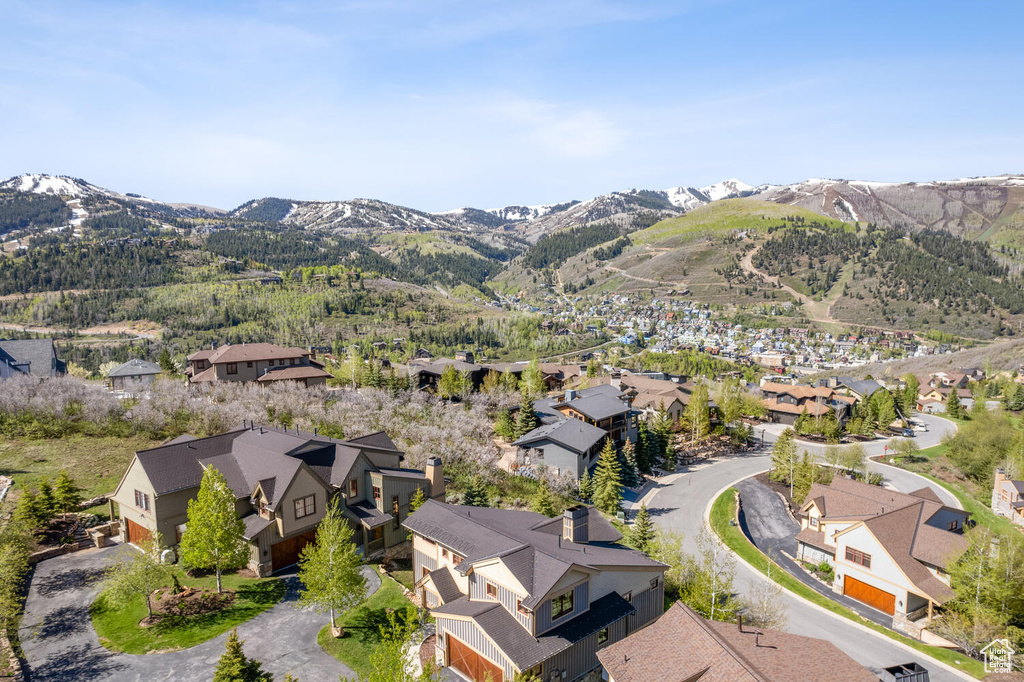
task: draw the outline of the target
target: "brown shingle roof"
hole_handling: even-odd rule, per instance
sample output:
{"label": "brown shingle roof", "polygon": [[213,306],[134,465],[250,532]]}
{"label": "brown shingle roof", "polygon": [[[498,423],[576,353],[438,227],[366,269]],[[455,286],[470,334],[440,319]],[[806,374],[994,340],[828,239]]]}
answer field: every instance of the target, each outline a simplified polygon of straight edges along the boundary
{"label": "brown shingle roof", "polygon": [[317,367],[309,366],[291,366],[283,368],[275,369],[270,369],[257,379],[260,382],[268,382],[286,380],[296,380],[312,378],[329,378],[333,376],[324,370]]}
{"label": "brown shingle roof", "polygon": [[287,348],[268,343],[247,343],[249,344],[224,345],[212,353],[208,358],[211,364],[232,363],[262,360],[300,358],[308,354],[304,349],[291,347]]}
{"label": "brown shingle roof", "polygon": [[707,621],[680,602],[675,602],[657,622],[599,651],[598,658],[615,682],[648,682],[655,679],[664,682],[688,682],[692,680],[703,682],[798,682],[802,680],[820,682],[877,682],[877,678],[828,641],[765,629],[759,637],[753,628],[745,627],[740,631],[736,624]]}

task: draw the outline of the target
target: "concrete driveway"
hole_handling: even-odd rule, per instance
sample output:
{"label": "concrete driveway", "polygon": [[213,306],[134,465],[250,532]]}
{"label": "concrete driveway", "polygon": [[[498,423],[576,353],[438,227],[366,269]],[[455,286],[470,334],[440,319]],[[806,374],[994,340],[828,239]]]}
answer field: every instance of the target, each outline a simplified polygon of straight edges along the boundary
{"label": "concrete driveway", "polygon": [[[102,647],[92,626],[89,607],[98,594],[104,570],[118,551],[128,551],[118,545],[65,555],[39,563],[33,572],[19,635],[32,682],[95,680],[138,681],[211,679],[218,659],[224,650],[227,633],[189,649],[171,652],[140,655],[114,653]],[[316,642],[316,634],[327,623],[327,616],[297,606],[299,580],[293,574],[284,576],[288,592],[281,603],[237,627],[246,654],[258,658],[265,669],[280,679],[289,671],[305,682],[336,682],[340,676],[355,677],[354,671],[325,653]],[[380,585],[380,576],[370,567],[363,568],[371,595]]]}
{"label": "concrete driveway", "polygon": [[[666,477],[643,498],[656,523],[662,527],[681,531],[685,534],[684,547],[688,552],[695,552],[695,541],[705,523],[705,511],[721,490],[770,467],[769,451],[727,457],[698,464]],[[920,662],[929,669],[931,682],[952,682],[971,677],[950,671],[913,650],[904,647],[885,636],[862,628],[848,620],[830,613],[784,590],[783,597],[788,608],[788,631],[802,635],[823,638],[833,642],[858,662],[876,672],[887,666],[914,661]],[[950,497],[944,490],[922,478],[891,467],[877,467],[886,477],[886,483],[899,490],[910,491],[929,485],[945,499]],[[750,594],[751,587],[768,578],[737,561],[734,585],[739,594]]]}

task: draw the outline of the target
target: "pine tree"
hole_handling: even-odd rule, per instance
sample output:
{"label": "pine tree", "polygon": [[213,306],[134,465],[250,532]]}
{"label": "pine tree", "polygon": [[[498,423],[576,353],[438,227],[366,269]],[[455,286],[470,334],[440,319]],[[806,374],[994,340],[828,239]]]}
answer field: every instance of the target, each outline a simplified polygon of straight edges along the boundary
{"label": "pine tree", "polygon": [[593,502],[600,510],[610,514],[618,512],[622,501],[622,492],[621,473],[615,448],[610,438],[607,438],[600,454],[594,478]]}
{"label": "pine tree", "polygon": [[805,450],[799,463],[795,466],[794,471],[793,492],[792,499],[794,504],[802,504],[814,480],[815,474],[814,467],[814,463],[809,453]]}
{"label": "pine tree", "polygon": [[336,629],[335,612],[345,612],[360,602],[366,594],[366,580],[361,571],[363,561],[353,541],[354,530],[343,517],[338,507],[338,496],[328,504],[324,516],[317,527],[315,541],[306,545],[300,552],[298,576],[304,587],[300,590],[299,603],[303,605],[311,605],[321,612],[329,610],[332,628]]}
{"label": "pine tree", "polygon": [[513,440],[516,433],[516,424],[509,409],[505,407],[499,414],[494,427],[495,434],[507,441]]}
{"label": "pine tree", "polygon": [[586,469],[580,478],[578,486],[578,494],[580,499],[589,503],[592,499],[594,490],[594,484],[589,469]]}
{"label": "pine tree", "polygon": [[410,511],[414,512],[420,508],[426,501],[425,495],[422,487],[418,487],[410,500]]}
{"label": "pine tree", "polygon": [[221,577],[223,571],[239,568],[248,560],[250,549],[244,538],[245,525],[235,510],[235,496],[221,473],[210,465],[204,471],[197,497],[188,502],[186,528],[180,544],[181,560],[186,566],[216,571],[218,593],[222,592]]}
{"label": "pine tree", "polygon": [[648,555],[652,550],[655,537],[655,529],[646,506],[642,505],[635,519],[633,524],[627,532],[627,543],[634,548]]}
{"label": "pine tree", "polygon": [[220,658],[216,667],[213,682],[273,682],[273,675],[262,670],[259,660],[246,657],[243,650],[244,641],[238,639],[237,628],[233,628],[226,643],[225,651]]}
{"label": "pine tree", "polygon": [[519,410],[516,419],[515,437],[517,440],[538,427],[539,420],[531,402],[529,398],[524,394],[522,398]]}
{"label": "pine tree", "polygon": [[363,382],[365,386],[373,388],[380,388],[384,386],[384,378],[379,363],[375,360],[371,360],[365,374]]}
{"label": "pine tree", "polygon": [[14,514],[15,520],[24,524],[31,529],[39,529],[45,527],[49,519],[45,510],[39,501],[39,497],[36,492],[30,489],[25,489],[20,496]]}
{"label": "pine tree", "polygon": [[62,470],[59,474],[56,480],[54,490],[54,498],[57,510],[61,512],[66,519],[67,512],[78,509],[82,501],[82,490],[66,472]]}
{"label": "pine tree", "polygon": [[957,389],[955,387],[951,387],[946,402],[946,415],[955,419],[964,419],[967,414],[960,401]]}
{"label": "pine tree", "polygon": [[533,511],[543,514],[549,517],[553,517],[557,515],[554,498],[546,481],[542,479],[537,493],[534,497],[532,503]]}
{"label": "pine tree", "polygon": [[486,485],[480,476],[475,476],[471,481],[469,486],[465,492],[463,504],[467,506],[489,507],[489,497]]}
{"label": "pine tree", "polygon": [[638,425],[636,452],[637,462],[640,471],[648,474],[652,472],[655,460],[652,451],[651,436],[646,422],[641,420]]}
{"label": "pine tree", "polygon": [[52,519],[58,510],[57,504],[53,489],[48,479],[44,478],[40,484],[38,494],[38,506],[45,518],[44,523]]}
{"label": "pine tree", "polygon": [[631,440],[627,438],[621,450],[621,465],[623,482],[625,486],[630,487],[636,486],[639,482],[638,467],[635,448]]}

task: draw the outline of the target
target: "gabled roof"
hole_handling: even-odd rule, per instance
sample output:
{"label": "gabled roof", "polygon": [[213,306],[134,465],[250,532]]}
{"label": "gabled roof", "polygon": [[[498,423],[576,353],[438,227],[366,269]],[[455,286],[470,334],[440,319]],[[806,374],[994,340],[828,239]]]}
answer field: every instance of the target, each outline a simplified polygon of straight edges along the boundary
{"label": "gabled roof", "polygon": [[559,411],[566,409],[572,409],[596,421],[619,415],[630,410],[630,406],[618,398],[608,394],[597,394],[576,399],[556,406]]}
{"label": "gabled roof", "polygon": [[66,373],[66,364],[58,358],[53,340],[49,338],[41,339],[0,339],[0,350],[9,357],[9,363],[24,372],[33,376],[48,377]]}
{"label": "gabled roof", "polygon": [[145,376],[161,374],[162,370],[158,364],[138,359],[133,359],[114,368],[108,372],[107,376],[111,378],[118,377]]}
{"label": "gabled roof", "polygon": [[564,446],[570,450],[579,454],[587,453],[596,444],[607,437],[607,432],[600,428],[576,419],[567,419],[548,424],[544,424],[526,434],[512,444],[518,446],[528,446],[533,443],[546,439]]}
{"label": "gabled roof", "polygon": [[418,588],[429,584],[438,596],[443,604],[456,600],[463,597],[448,566],[444,566],[424,575],[415,585]]}
{"label": "gabled roof", "polygon": [[[244,343],[242,344],[225,344],[214,351],[206,358],[213,364],[230,363],[276,359],[284,359],[299,358],[308,355],[308,351],[300,348],[290,347],[283,347],[268,343]],[[198,359],[198,354],[193,354],[189,359]]]}
{"label": "gabled roof", "polygon": [[589,544],[572,543],[560,536],[561,518],[552,518],[533,512],[451,505],[429,500],[402,523],[411,531],[450,548],[464,558],[456,569],[465,576],[477,562],[495,558],[508,559],[508,565],[529,594],[522,602],[526,608],[535,608],[562,577],[571,570],[598,572],[610,567],[625,567],[663,571],[665,566],[634,550],[601,542],[598,538],[614,538],[606,542],[614,542],[622,538],[596,510],[588,514]]}
{"label": "gabled roof", "polygon": [[802,682],[877,682],[877,676],[858,664],[835,645],[825,640],[777,631],[744,627],[740,629],[736,623],[707,621],[680,602],[676,602],[656,622],[618,642],[609,645],[597,653],[600,662],[616,682],[648,682],[653,679],[668,682]]}

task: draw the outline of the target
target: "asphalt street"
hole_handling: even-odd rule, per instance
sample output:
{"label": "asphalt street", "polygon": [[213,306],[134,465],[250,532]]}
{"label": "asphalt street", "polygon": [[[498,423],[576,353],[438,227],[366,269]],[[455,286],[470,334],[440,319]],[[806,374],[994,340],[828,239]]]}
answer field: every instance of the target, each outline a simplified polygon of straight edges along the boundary
{"label": "asphalt street", "polygon": [[[657,524],[662,527],[682,531],[685,536],[684,545],[687,551],[694,552],[696,539],[705,523],[705,513],[720,491],[770,467],[770,447],[784,427],[769,424],[765,429],[766,448],[759,452],[732,456],[687,467],[662,479],[643,499]],[[828,639],[844,650],[848,655],[875,672],[895,664],[917,661],[928,668],[932,682],[950,682],[971,677],[950,670],[885,636],[863,628],[848,620],[826,611],[788,592],[783,592],[788,611],[788,632]],[[909,472],[873,464],[871,468],[883,472],[886,484],[905,493],[929,485],[948,503],[956,506],[956,500],[942,488]],[[918,434],[917,441],[922,449],[940,443],[943,433],[956,429],[952,422],[930,415],[922,415],[930,430]],[[740,594],[746,594],[756,582],[768,579],[762,574],[737,561],[734,586]],[[884,441],[864,444],[869,455],[884,454]],[[822,452],[824,447],[807,444],[808,451]]]}

